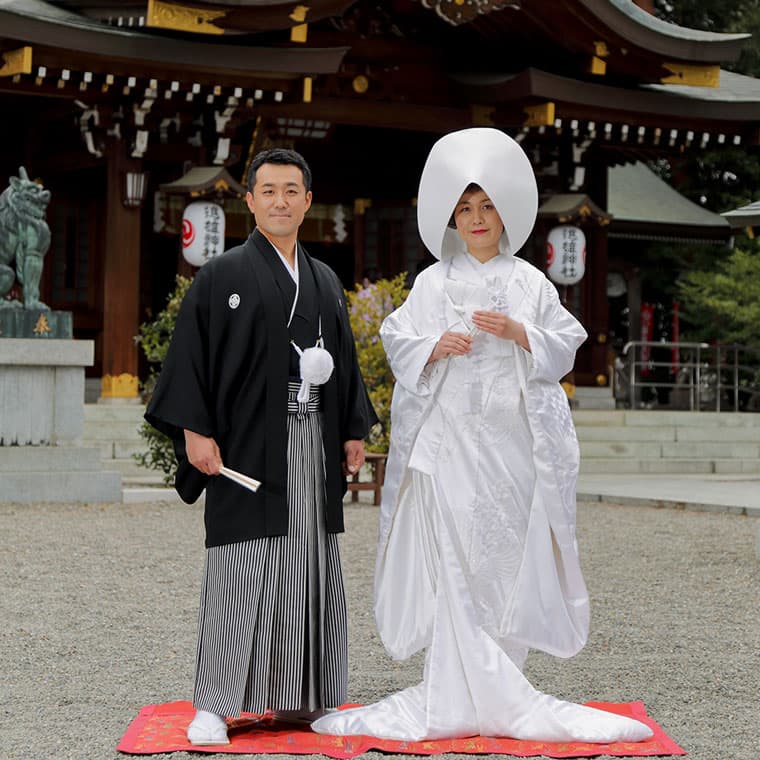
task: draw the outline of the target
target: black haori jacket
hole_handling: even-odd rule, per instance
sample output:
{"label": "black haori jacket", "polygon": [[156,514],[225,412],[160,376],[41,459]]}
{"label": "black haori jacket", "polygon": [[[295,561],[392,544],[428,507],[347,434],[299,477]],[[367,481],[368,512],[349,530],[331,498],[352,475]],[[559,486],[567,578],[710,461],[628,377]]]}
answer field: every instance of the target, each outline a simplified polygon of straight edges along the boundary
{"label": "black haori jacket", "polygon": [[[178,462],[175,486],[184,501],[192,504],[206,487],[205,514],[206,546],[215,546],[267,536],[286,536],[288,527],[287,490],[287,385],[294,353],[291,337],[304,349],[315,344],[320,316],[325,348],[332,354],[336,369],[322,389],[323,437],[326,473],[326,522],[329,533],[343,531],[342,499],[347,487],[342,471],[343,443],[350,439],[363,439],[377,419],[366,392],[357,361],[342,285],[332,270],[299,247],[299,296],[290,330],[287,324],[295,286],[268,240],[255,230],[245,243],[208,262],[198,272],[183,301],[168,352],[144,418],[173,439]],[[207,477],[188,463],[184,443],[184,428],[215,438],[225,465],[263,482],[256,494],[223,477]]]}

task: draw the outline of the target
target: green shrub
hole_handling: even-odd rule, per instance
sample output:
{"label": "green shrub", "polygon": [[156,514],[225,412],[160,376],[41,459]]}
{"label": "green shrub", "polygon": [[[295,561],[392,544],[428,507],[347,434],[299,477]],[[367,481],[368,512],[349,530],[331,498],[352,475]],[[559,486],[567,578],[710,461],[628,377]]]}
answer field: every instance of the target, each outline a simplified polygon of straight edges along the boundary
{"label": "green shrub", "polygon": [[[135,338],[151,365],[149,376],[142,385],[143,398],[147,401],[152,393],[163,361],[166,355],[182,301],[192,281],[191,279],[178,275],[176,279],[176,287],[168,296],[166,306],[153,320],[142,323],[139,328],[139,333]],[[165,484],[171,485],[177,465],[172,443],[170,439],[143,420],[139,431],[146,444],[147,450],[133,455],[139,465],[146,468],[163,472]]]}
{"label": "green shrub", "polygon": [[388,449],[390,428],[390,408],[394,379],[379,336],[379,329],[384,318],[403,303],[409,293],[406,287],[406,273],[402,273],[392,279],[382,279],[366,288],[359,285],[348,296],[349,317],[356,344],[357,358],[369,395],[380,422],[371,431],[367,441],[367,451],[387,453]]}
{"label": "green shrub", "polygon": [[712,267],[686,272],[677,284],[689,337],[696,340],[719,341],[725,344],[733,342],[753,346],[760,346],[760,260],[760,246],[756,244],[747,245],[747,250],[734,249],[728,258],[716,262]]}

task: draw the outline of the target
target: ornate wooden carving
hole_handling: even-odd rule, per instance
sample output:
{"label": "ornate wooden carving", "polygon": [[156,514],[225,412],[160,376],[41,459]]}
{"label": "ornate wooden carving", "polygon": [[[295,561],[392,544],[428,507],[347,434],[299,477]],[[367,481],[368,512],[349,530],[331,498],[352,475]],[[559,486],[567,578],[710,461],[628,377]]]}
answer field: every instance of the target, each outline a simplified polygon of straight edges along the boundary
{"label": "ornate wooden carving", "polygon": [[443,19],[452,25],[461,25],[473,20],[477,16],[486,14],[509,7],[520,8],[520,0],[421,0],[423,6],[433,10]]}

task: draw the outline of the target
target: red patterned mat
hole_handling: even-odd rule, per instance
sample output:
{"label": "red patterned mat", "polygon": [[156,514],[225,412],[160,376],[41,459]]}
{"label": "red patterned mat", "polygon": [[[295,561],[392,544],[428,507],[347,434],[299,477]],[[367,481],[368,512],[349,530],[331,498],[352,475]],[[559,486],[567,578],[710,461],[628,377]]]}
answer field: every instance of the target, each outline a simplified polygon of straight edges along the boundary
{"label": "red patterned mat", "polygon": [[507,738],[472,737],[462,739],[413,742],[390,741],[364,736],[340,737],[316,734],[307,727],[287,725],[275,722],[269,718],[246,714],[229,722],[230,745],[207,747],[192,746],[186,739],[185,732],[195,712],[189,701],[145,706],[129,727],[117,748],[122,753],[141,755],[185,751],[237,754],[320,754],[335,758],[352,758],[370,750],[378,750],[386,753],[428,755],[449,753],[468,754],[501,754],[523,757],[545,756],[554,758],[589,757],[600,755],[627,757],[682,755],[687,754],[647,714],[642,702],[620,703],[586,703],[590,706],[638,719],[651,727],[655,734],[650,740],[636,743],[623,742],[604,744],[521,741]]}

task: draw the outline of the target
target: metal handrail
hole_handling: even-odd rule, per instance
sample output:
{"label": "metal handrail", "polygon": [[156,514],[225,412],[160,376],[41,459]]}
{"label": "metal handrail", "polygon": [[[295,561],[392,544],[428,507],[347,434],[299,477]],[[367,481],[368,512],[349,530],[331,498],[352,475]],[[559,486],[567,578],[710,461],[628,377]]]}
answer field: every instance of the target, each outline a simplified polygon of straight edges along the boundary
{"label": "metal handrail", "polygon": [[[738,344],[724,345],[712,345],[702,342],[630,341],[623,347],[622,356],[627,358],[628,375],[626,379],[629,405],[634,409],[638,404],[639,395],[642,388],[688,390],[688,409],[699,411],[713,406],[711,398],[714,393],[714,410],[720,413],[725,392],[728,405],[738,412],[755,402],[760,411],[760,348]],[[670,382],[660,379],[643,379],[643,368],[650,371],[663,367],[671,368],[674,381]],[[676,349],[675,356],[666,362],[652,358],[654,349]],[[748,354],[752,363],[746,363]]]}

